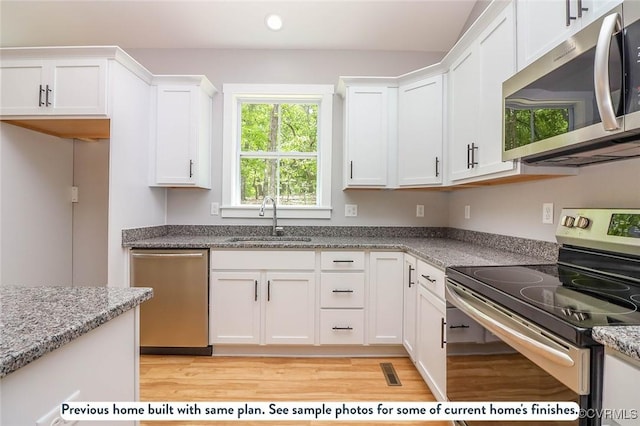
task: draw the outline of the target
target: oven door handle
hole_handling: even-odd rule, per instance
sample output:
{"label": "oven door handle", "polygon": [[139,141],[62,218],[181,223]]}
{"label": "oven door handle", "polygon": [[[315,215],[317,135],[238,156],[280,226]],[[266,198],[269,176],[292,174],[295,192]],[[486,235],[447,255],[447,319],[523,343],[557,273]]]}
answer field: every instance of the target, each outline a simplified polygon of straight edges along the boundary
{"label": "oven door handle", "polygon": [[[568,355],[555,348],[554,348],[543,342],[526,335],[515,329],[520,325],[500,312],[496,310],[492,314],[503,316],[502,320],[510,323],[509,327],[503,324],[469,301],[460,296],[456,290],[447,283],[445,288],[447,300],[481,324],[490,331],[502,338],[505,342],[523,346],[527,349],[559,365],[566,367],[573,367],[575,364],[574,360]],[[485,309],[490,309],[494,311],[491,306],[485,305]],[[525,325],[521,326],[524,330]]]}

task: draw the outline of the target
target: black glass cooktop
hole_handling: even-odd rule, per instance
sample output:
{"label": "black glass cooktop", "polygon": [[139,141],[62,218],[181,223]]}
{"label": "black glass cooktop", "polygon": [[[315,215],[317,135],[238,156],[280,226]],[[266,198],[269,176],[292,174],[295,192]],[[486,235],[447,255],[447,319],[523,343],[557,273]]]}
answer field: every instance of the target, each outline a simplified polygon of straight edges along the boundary
{"label": "black glass cooktop", "polygon": [[535,265],[533,266],[488,266],[447,268],[447,274],[450,279],[470,288],[479,294],[548,329],[579,345],[595,344],[591,337],[591,329],[595,326],[618,325],[640,325],[640,283],[628,280],[607,277],[562,265]]}

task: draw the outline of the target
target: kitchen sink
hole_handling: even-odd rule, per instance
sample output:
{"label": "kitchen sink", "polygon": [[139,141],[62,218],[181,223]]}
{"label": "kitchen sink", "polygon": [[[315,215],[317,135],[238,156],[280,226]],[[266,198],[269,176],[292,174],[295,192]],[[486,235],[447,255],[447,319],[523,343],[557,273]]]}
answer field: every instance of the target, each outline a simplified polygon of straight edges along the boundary
{"label": "kitchen sink", "polygon": [[311,237],[293,236],[248,236],[246,237],[232,237],[227,239],[226,242],[233,242],[256,243],[278,243],[301,242],[311,242]]}

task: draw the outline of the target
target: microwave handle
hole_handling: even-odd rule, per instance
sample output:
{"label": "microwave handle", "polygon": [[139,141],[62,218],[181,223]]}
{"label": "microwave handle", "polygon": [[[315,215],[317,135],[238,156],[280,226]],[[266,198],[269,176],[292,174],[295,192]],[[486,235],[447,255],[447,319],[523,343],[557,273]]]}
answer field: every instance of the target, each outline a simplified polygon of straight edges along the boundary
{"label": "microwave handle", "polygon": [[609,54],[611,39],[616,31],[620,31],[622,27],[620,14],[614,13],[607,16],[603,21],[600,31],[596,47],[594,66],[594,83],[597,107],[605,130],[610,131],[617,130],[621,127],[618,124],[610,93],[609,66]]}

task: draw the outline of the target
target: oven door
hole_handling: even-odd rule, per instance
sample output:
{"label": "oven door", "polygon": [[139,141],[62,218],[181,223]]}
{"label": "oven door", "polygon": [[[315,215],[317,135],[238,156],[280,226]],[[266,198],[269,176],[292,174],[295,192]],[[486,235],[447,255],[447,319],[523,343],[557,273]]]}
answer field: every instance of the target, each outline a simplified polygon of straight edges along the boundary
{"label": "oven door", "polygon": [[[455,282],[448,280],[446,285],[447,311],[447,398],[453,402],[471,402],[500,401],[514,402],[529,401],[574,401],[582,408],[589,408],[590,378],[590,350],[576,347],[560,339],[555,338],[528,321],[510,312]],[[545,425],[587,425],[586,419],[573,422],[545,422]],[[539,424],[535,422],[499,422],[502,425],[512,424],[517,426]],[[469,426],[492,425],[497,422],[467,421]]]}

